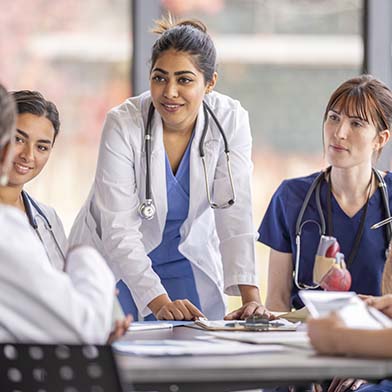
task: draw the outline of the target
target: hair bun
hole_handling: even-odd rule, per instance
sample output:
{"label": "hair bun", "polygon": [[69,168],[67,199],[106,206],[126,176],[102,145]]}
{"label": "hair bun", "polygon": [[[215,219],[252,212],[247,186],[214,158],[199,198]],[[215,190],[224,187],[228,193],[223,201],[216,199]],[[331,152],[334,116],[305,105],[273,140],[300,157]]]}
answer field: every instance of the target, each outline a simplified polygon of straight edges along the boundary
{"label": "hair bun", "polygon": [[167,31],[175,27],[182,26],[190,26],[204,33],[207,33],[207,28],[205,24],[199,20],[195,19],[189,19],[177,20],[169,14],[168,16],[154,21],[155,25],[151,31],[156,34],[161,35]]}

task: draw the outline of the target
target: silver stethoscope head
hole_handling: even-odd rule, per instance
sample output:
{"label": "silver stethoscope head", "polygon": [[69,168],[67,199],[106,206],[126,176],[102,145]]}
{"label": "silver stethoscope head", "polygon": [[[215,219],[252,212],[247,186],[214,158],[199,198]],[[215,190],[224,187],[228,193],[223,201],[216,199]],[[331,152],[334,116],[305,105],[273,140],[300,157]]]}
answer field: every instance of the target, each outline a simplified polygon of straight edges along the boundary
{"label": "silver stethoscope head", "polygon": [[155,215],[156,209],[153,203],[152,199],[146,199],[144,202],[139,205],[138,210],[139,215],[144,219],[149,220],[153,219],[153,218]]}

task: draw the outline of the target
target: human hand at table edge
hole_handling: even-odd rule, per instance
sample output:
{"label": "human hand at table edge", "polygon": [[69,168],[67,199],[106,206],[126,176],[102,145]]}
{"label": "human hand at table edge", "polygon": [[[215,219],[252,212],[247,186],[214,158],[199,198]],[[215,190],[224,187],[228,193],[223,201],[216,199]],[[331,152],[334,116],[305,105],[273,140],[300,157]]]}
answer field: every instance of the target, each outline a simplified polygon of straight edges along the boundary
{"label": "human hand at table edge", "polygon": [[114,328],[110,333],[107,342],[107,344],[111,344],[115,341],[124,336],[128,329],[132,321],[132,317],[131,315],[127,315],[126,317],[121,320],[116,320],[115,323]]}
{"label": "human hand at table edge", "polygon": [[264,316],[271,320],[276,318],[262,305],[260,297],[258,288],[256,286],[246,285],[239,285],[240,293],[241,291],[242,303],[243,305],[239,308],[227,314],[224,318],[226,320],[237,320],[241,319],[243,320],[254,315],[257,316]]}
{"label": "human hand at table edge", "polygon": [[379,310],[389,317],[392,318],[392,296],[391,294],[387,294],[380,297],[368,296],[365,300],[366,304],[375,308]]}
{"label": "human hand at table edge", "polygon": [[148,305],[154,314],[157,320],[193,320],[197,318],[205,318],[204,314],[193,304],[187,299],[183,299],[179,300],[171,301],[167,294],[162,294],[151,301]]}
{"label": "human hand at table edge", "polygon": [[342,348],[341,340],[342,332],[346,327],[342,319],[337,314],[333,312],[328,317],[315,319],[311,318],[307,320],[307,329],[309,338],[312,345],[318,353],[330,355],[337,354],[345,354],[345,352]]}

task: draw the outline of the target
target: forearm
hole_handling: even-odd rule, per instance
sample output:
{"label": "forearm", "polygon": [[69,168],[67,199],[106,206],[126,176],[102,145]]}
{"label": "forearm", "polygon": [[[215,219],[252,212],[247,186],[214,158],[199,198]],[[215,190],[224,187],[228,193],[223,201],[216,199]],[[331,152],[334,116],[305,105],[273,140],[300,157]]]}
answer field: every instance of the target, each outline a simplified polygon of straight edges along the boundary
{"label": "forearm", "polygon": [[341,328],[333,332],[335,333],[332,337],[332,344],[337,354],[352,356],[377,357],[392,358],[392,328],[389,328],[381,330],[364,330],[345,328]]}
{"label": "forearm", "polygon": [[392,294],[392,253],[391,248],[390,246],[389,252],[389,256],[386,261],[384,268],[382,279],[382,293],[383,295],[388,294]]}
{"label": "forearm", "polygon": [[241,294],[242,302],[243,304],[251,302],[257,302],[257,303],[261,304],[261,300],[259,290],[256,286],[248,285],[238,285]]}

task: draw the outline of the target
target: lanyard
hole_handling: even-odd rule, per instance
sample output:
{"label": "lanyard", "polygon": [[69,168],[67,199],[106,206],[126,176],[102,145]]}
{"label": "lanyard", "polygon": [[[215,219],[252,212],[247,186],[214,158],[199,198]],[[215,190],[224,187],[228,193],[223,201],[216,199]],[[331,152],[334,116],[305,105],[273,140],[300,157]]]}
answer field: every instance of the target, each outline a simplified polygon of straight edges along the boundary
{"label": "lanyard", "polygon": [[[347,260],[347,265],[350,266],[353,262],[358,252],[360,243],[363,235],[368,206],[372,187],[373,177],[373,170],[372,173],[371,178],[368,185],[368,193],[366,203],[363,209],[360,221],[359,227],[358,227],[353,246],[350,252],[349,256]],[[329,236],[333,236],[332,208],[332,187],[330,175],[330,170],[329,173],[328,189],[327,200],[327,211],[328,233]]]}

